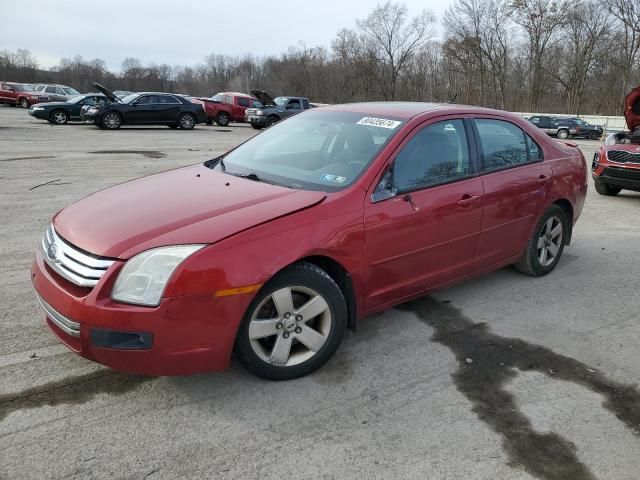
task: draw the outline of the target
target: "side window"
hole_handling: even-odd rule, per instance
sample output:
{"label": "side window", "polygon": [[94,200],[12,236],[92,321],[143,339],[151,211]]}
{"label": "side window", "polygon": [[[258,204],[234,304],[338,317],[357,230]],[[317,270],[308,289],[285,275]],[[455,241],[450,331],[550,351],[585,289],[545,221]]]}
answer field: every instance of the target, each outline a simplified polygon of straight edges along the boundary
{"label": "side window", "polygon": [[542,151],[538,144],[527,134],[525,133],[526,140],[527,146],[529,153],[529,161],[538,161],[543,160],[543,156]]}
{"label": "side window", "polygon": [[55,93],[55,87],[46,87],[45,91],[47,92],[45,93]]}
{"label": "side window", "polygon": [[60,87],[56,87],[55,90],[55,92],[56,94],[65,95],[65,94],[64,90]]}
{"label": "side window", "polygon": [[520,128],[509,122],[500,120],[484,119],[476,119],[475,123],[479,134],[479,138],[483,153],[481,165],[481,170],[486,171],[496,170],[508,167],[520,165],[528,162],[527,147],[525,143],[525,134]]}
{"label": "side window", "polygon": [[536,124],[537,126],[540,122],[540,117],[533,117],[529,119],[530,122]]}
{"label": "side window", "polygon": [[248,107],[250,106],[250,102],[248,98],[245,98],[241,97],[239,98],[238,99],[238,105],[242,107]]}
{"label": "side window", "polygon": [[149,95],[139,97],[136,101],[136,103],[140,105],[144,105],[148,104],[155,103],[153,97]]}
{"label": "side window", "polygon": [[296,99],[291,99],[293,100],[290,100],[286,107],[286,109],[297,109],[297,110],[301,109],[301,107],[300,100]]}
{"label": "side window", "polygon": [[108,103],[106,97],[96,97],[95,101],[96,103],[96,105],[104,105]]}
{"label": "side window", "polygon": [[302,101],[303,107],[304,109],[308,109],[310,108],[309,101],[307,99],[303,99]]}
{"label": "side window", "polygon": [[232,105],[233,105],[233,100],[231,96],[225,96],[224,99],[224,103],[226,103]]}
{"label": "side window", "polygon": [[81,104],[84,105],[95,105],[96,103],[96,97],[87,97],[81,101]]}
{"label": "side window", "polygon": [[399,190],[409,190],[438,184],[469,176],[472,172],[469,159],[467,139],[463,120],[447,120],[430,125],[424,128],[415,135],[411,139],[403,148],[394,161],[393,174],[393,184]]}

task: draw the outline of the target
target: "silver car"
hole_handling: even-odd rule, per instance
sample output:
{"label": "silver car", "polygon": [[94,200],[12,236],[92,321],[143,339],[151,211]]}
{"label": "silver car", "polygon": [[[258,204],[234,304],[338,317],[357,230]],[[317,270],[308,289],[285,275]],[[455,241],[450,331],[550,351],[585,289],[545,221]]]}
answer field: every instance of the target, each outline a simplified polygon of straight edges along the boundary
{"label": "silver car", "polygon": [[55,84],[37,84],[33,86],[36,91],[46,93],[50,97],[51,101],[66,101],[79,95],[81,93],[71,87],[63,85]]}

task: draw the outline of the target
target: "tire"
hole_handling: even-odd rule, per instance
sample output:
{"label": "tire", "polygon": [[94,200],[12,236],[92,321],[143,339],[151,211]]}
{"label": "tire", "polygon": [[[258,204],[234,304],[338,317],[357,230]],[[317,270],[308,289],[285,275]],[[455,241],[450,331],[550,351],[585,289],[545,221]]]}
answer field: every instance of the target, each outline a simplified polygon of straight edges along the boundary
{"label": "tire", "polygon": [[601,134],[597,131],[592,131],[591,133],[590,131],[588,138],[591,140],[598,140],[601,138]]}
{"label": "tire", "polygon": [[[347,322],[347,309],[344,297],[336,282],[323,270],[313,264],[302,262],[288,267],[278,274],[261,289],[248,307],[238,331],[235,346],[236,357],[246,369],[258,377],[271,380],[289,380],[309,374],[324,365],[337,350],[345,334]],[[310,318],[304,317],[310,308]]]}
{"label": "tire", "polygon": [[563,140],[568,138],[569,136],[569,131],[565,129],[562,129],[557,132],[557,138]]}
{"label": "tire", "polygon": [[178,125],[180,129],[189,130],[193,129],[196,123],[196,119],[194,115],[190,113],[182,113],[178,118]]}
{"label": "tire", "polygon": [[257,130],[261,130],[263,127],[258,125],[252,124],[251,123],[252,128]]}
{"label": "tire", "polygon": [[273,115],[268,117],[265,123],[265,128],[268,128],[279,121],[279,118]]}
{"label": "tire", "polygon": [[113,112],[108,112],[103,115],[101,120],[101,124],[103,128],[112,130],[119,129],[122,123],[122,119],[118,113],[111,111]]}
{"label": "tire", "polygon": [[528,242],[522,257],[515,265],[516,269],[525,274],[532,276],[543,276],[551,272],[556,266],[563,252],[567,236],[570,230],[569,221],[565,211],[557,205],[553,205],[544,213],[535,228],[531,237]]}
{"label": "tire", "polygon": [[224,127],[228,126],[230,122],[230,118],[228,113],[224,112],[220,112],[216,117],[215,122],[218,125]]}
{"label": "tire", "polygon": [[17,104],[20,108],[27,109],[29,108],[29,103],[27,99],[25,98],[20,98]]}
{"label": "tire", "polygon": [[598,193],[602,195],[609,196],[614,196],[618,194],[623,188],[616,186],[607,184],[600,181],[596,179],[594,182],[595,188]]}
{"label": "tire", "polygon": [[59,125],[61,125],[66,124],[69,120],[69,115],[65,112],[62,110],[54,110],[51,115],[51,119],[52,123]]}
{"label": "tire", "polygon": [[209,119],[206,120],[206,125],[210,126],[213,125],[213,120]]}

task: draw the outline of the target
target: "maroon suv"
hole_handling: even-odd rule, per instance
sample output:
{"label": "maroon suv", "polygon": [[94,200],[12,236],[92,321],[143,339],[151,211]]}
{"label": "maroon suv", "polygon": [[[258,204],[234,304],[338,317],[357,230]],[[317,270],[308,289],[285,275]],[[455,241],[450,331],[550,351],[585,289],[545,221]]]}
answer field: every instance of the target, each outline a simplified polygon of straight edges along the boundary
{"label": "maroon suv", "polygon": [[50,99],[48,95],[35,91],[31,85],[12,82],[0,82],[0,104],[7,104],[13,106],[17,105],[25,109],[36,103],[48,102]]}

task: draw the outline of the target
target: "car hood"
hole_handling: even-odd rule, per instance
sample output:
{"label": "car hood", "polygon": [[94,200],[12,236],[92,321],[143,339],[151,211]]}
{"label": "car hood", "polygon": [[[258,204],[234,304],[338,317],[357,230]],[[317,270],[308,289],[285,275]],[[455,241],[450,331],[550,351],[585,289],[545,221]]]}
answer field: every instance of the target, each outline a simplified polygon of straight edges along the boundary
{"label": "car hood", "polygon": [[327,196],[324,192],[297,190],[236,177],[212,170],[202,165],[196,165],[149,176],[97,192],[61,210],[53,219],[54,228],[65,240],[90,253],[106,257],[126,259],[142,251],[159,246],[182,244],[210,244],[274,219],[317,204]]}
{"label": "car hood", "polygon": [[640,85],[632,89],[629,93],[625,99],[625,110],[624,114],[629,130],[633,132],[636,128],[640,127]]}
{"label": "car hood", "polygon": [[260,90],[252,90],[251,93],[256,98],[265,106],[276,106],[276,105],[273,99],[269,94],[264,91]]}
{"label": "car hood", "polygon": [[121,101],[119,97],[105,87],[100,84],[96,82],[97,83],[94,83],[95,88],[102,93],[110,100],[115,103],[121,103]]}

